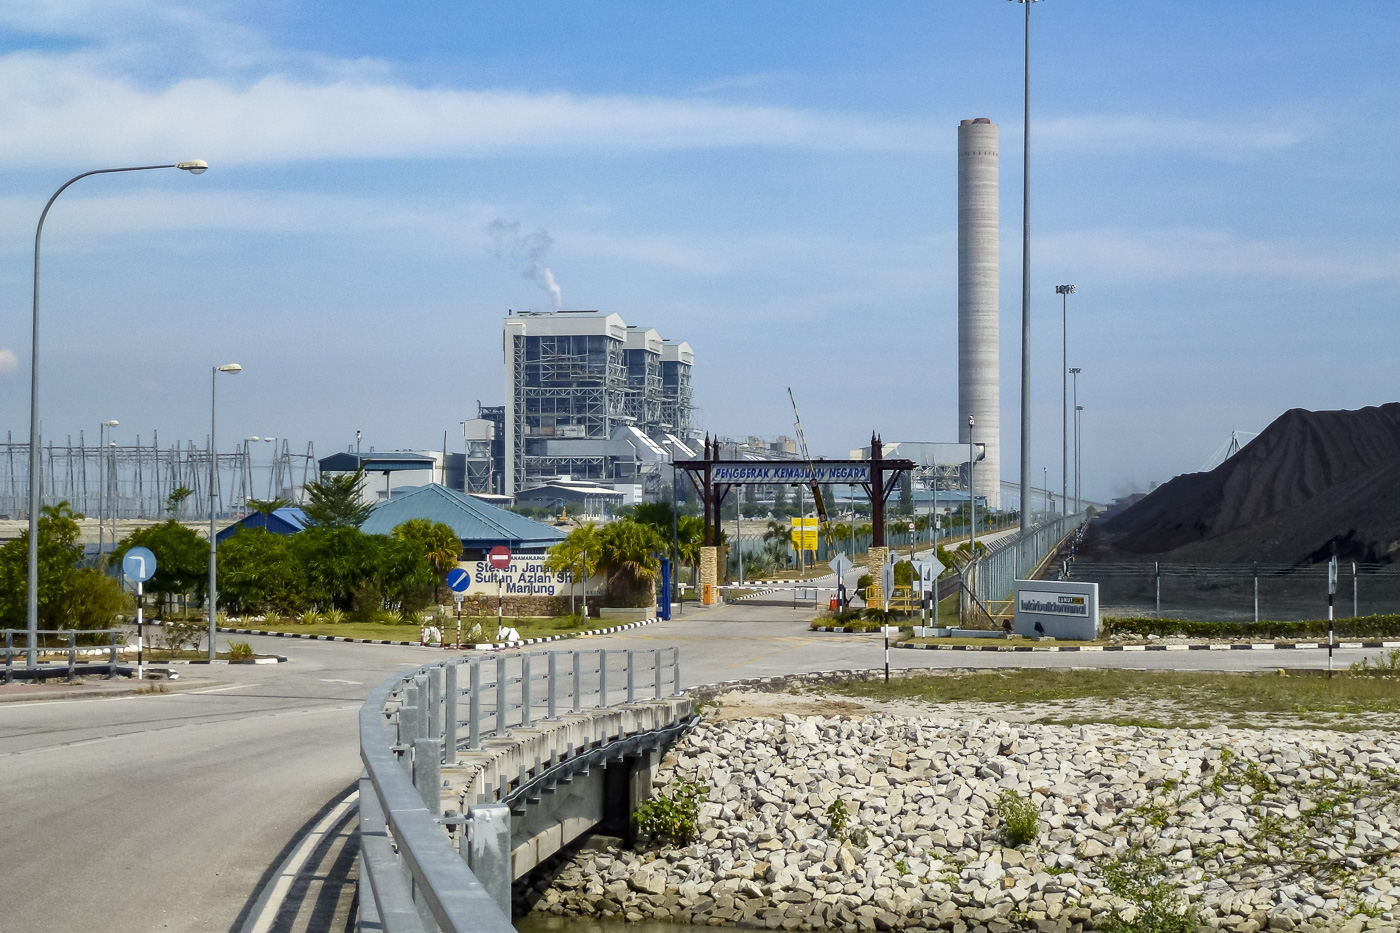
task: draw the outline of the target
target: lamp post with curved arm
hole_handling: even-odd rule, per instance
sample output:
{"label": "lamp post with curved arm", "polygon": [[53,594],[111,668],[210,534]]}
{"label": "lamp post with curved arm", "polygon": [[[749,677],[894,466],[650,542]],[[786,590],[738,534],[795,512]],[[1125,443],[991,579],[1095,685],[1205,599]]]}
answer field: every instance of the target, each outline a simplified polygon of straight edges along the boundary
{"label": "lamp post with curved arm", "polygon": [[179,163],[93,170],[75,176],[58,188],[45,205],[37,225],[34,248],[30,409],[28,494],[27,635],[26,665],[31,669],[37,667],[38,571],[38,520],[41,486],[38,428],[38,389],[39,371],[40,247],[43,228],[47,215],[57,198],[75,182],[92,175],[174,168],[200,175],[209,168],[204,160],[190,160]]}

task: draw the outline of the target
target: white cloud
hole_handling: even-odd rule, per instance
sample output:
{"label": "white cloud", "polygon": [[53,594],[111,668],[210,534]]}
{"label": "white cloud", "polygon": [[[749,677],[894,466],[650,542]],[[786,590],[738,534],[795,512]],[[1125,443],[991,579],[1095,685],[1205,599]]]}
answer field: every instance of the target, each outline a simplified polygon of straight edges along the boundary
{"label": "white cloud", "polygon": [[1310,135],[1311,124],[1298,118],[1282,121],[1212,121],[1136,115],[1082,115],[1056,117],[1032,121],[1032,146],[1052,151],[1094,152],[1108,154],[1141,151],[1163,152],[1188,151],[1206,157],[1234,160],[1256,152],[1277,150],[1298,144]]}
{"label": "white cloud", "polygon": [[553,151],[659,151],[690,148],[768,147],[841,151],[881,151],[929,148],[934,136],[925,123],[879,120],[809,109],[730,105],[684,98],[414,87],[365,75],[320,81],[270,74],[246,83],[223,78],[193,78],[151,88],[80,58],[56,58],[22,53],[0,58],[0,85],[8,89],[0,104],[0,162],[13,165],[150,158],[153,153],[174,153],[169,158],[206,158],[213,164],[301,162],[318,160],[468,157],[537,149]]}
{"label": "white cloud", "polygon": [[1266,279],[1281,282],[1355,286],[1379,283],[1400,284],[1400,247],[1388,245],[1323,242],[1289,238],[1251,239],[1229,231],[1191,228],[1143,229],[1105,228],[1041,235],[1039,250],[1045,262],[1082,270],[1100,280],[1132,283],[1207,277],[1236,280]]}
{"label": "white cloud", "polygon": [[18,358],[12,349],[0,347],[0,375],[6,375],[11,374],[17,371],[19,366]]}

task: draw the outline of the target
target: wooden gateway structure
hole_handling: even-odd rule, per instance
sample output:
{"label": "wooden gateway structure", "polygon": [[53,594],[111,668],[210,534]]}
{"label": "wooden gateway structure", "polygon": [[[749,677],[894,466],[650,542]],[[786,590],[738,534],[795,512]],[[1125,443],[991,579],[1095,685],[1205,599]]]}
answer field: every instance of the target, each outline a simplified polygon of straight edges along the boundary
{"label": "wooden gateway structure", "polygon": [[885,507],[902,474],[916,468],[910,459],[884,459],[881,439],[872,433],[870,460],[724,460],[714,457],[719,445],[706,436],[701,460],[674,461],[675,468],[683,470],[701,498],[704,521],[704,535],[700,572],[702,602],[707,605],[717,603],[718,553],[721,507],[729,492],[741,485],[797,485],[815,487],[830,484],[857,486],[864,490],[872,506],[872,545],[868,552],[870,574],[877,582],[889,552],[885,544]]}

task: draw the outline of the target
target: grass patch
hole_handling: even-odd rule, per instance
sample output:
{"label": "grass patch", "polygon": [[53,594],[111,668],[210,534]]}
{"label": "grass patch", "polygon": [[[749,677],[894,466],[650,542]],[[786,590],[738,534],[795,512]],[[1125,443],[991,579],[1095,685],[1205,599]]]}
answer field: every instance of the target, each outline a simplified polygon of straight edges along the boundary
{"label": "grass patch", "polygon": [[[1226,721],[1257,713],[1311,719],[1319,714],[1343,715],[1354,714],[1400,713],[1400,679],[1341,674],[1331,679],[1308,674],[1288,676],[1215,672],[1148,672],[1121,670],[1019,670],[900,678],[887,684],[877,681],[847,683],[830,688],[831,693],[880,700],[919,700],[932,703],[976,703],[1053,706],[1087,700],[1105,707],[1091,720],[1072,716],[1076,721],[1107,721],[1113,718],[1113,706],[1159,715],[1160,719],[1132,719],[1135,725],[1171,726]],[[1182,711],[1180,715],[1171,714],[1172,706]]]}

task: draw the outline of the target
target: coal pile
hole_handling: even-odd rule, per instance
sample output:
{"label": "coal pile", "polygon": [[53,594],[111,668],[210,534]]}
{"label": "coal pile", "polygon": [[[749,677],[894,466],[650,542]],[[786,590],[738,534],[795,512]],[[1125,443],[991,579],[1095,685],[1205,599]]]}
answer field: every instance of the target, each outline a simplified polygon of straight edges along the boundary
{"label": "coal pile", "polygon": [[1400,402],[1350,411],[1289,410],[1235,455],[1210,472],[1179,475],[1129,507],[1093,524],[1082,555],[1092,561],[1154,560],[1178,563],[1232,563],[1253,561],[1293,565],[1326,561],[1334,551],[1341,560],[1390,564],[1400,552]]}

